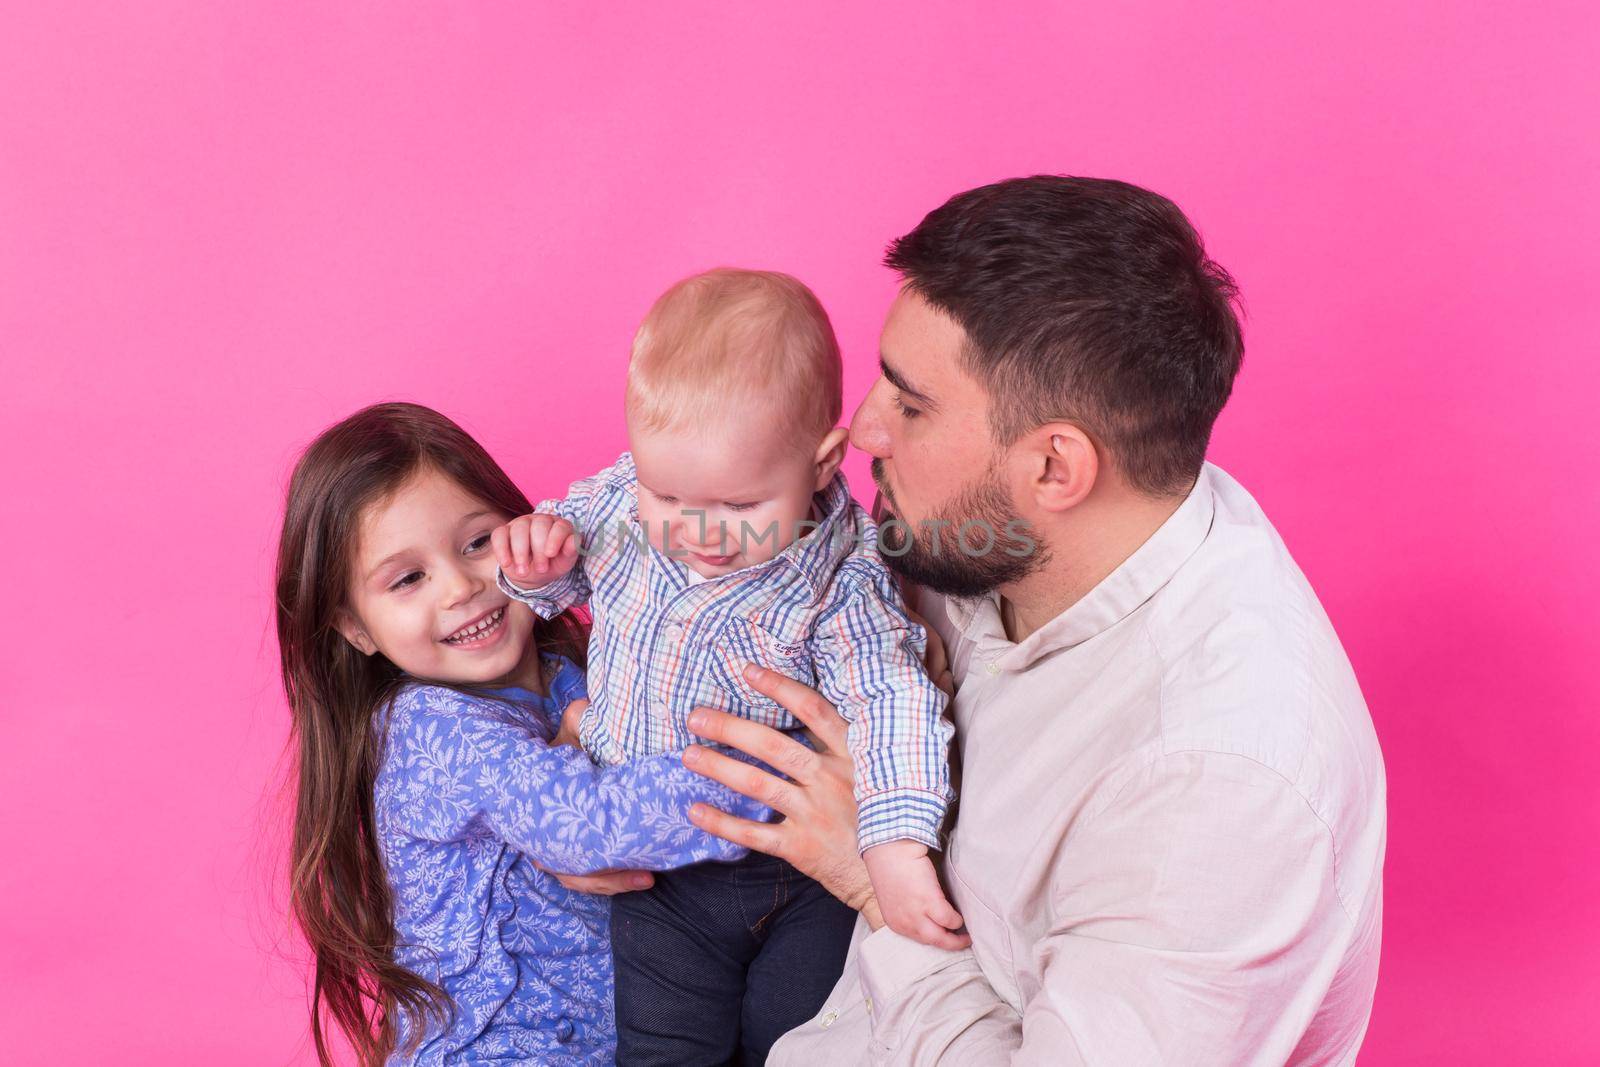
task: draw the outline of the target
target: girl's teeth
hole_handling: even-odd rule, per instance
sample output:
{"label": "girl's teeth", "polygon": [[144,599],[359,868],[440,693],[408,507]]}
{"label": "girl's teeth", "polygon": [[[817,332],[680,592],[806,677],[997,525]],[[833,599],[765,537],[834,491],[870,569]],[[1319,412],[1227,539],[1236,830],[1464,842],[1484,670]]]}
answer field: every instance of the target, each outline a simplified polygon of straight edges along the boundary
{"label": "girl's teeth", "polygon": [[503,613],[503,608],[497,610],[484,620],[451,636],[448,640],[454,643],[460,643],[468,640],[491,627],[499,621]]}

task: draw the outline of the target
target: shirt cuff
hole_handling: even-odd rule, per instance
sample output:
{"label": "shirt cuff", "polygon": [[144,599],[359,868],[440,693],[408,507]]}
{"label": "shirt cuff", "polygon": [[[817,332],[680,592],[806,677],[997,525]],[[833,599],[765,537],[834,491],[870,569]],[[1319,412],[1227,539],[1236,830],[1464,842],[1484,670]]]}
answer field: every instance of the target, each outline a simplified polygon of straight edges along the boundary
{"label": "shirt cuff", "polygon": [[933,973],[955,965],[976,962],[971,948],[952,950],[930,946],[901,935],[886,926],[873,932],[859,943],[858,967],[862,989],[869,1012],[876,1016],[898,996]]}
{"label": "shirt cuff", "polygon": [[497,568],[496,581],[499,589],[513,599],[528,606],[540,617],[548,620],[560,614],[563,609],[561,601],[569,592],[574,579],[571,572],[542,587],[535,589],[525,589],[512,584],[501,569]]}
{"label": "shirt cuff", "polygon": [[913,840],[935,850],[942,848],[939,834],[946,812],[946,803],[939,794],[926,790],[911,788],[883,790],[858,798],[858,846],[861,851],[890,841]]}

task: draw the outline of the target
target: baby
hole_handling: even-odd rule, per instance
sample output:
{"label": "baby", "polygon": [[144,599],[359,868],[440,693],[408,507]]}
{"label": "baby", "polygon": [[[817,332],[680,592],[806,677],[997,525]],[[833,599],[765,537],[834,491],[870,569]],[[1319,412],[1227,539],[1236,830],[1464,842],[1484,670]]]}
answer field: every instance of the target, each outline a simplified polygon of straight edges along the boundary
{"label": "baby", "polygon": [[[719,269],[680,281],[655,303],[635,336],[627,382],[626,411],[630,453],[496,533],[501,588],[547,618],[587,601],[593,614],[589,670],[590,704],[578,727],[581,744],[605,765],[675,750],[695,741],[685,721],[696,706],[715,706],[780,729],[798,731],[799,721],[744,681],[743,668],[753,662],[813,685],[850,721],[849,736],[859,814],[858,839],[886,924],[923,942],[963,924],[943,895],[930,856],[951,797],[943,694],[923,672],[924,634],[908,616],[876,545],[875,529],[838,471],[847,447],[841,416],[842,370],[838,345],[821,304],[801,282],[778,273]],[[805,999],[794,948],[765,992],[759,980],[761,948],[709,944],[705,916],[733,908],[718,886],[673,886],[703,868],[664,875],[653,890],[615,898],[613,917],[619,1035],[626,1053],[635,1022],[661,1037],[661,995],[685,996],[684,978],[736,956],[749,973],[729,976],[729,990],[743,991],[745,1028],[751,1028],[751,997]],[[817,1009],[838,971],[854,915],[830,918],[838,955],[810,934],[797,953],[824,960],[817,1002],[782,1012],[797,1025]],[[794,887],[803,877],[788,867],[782,889],[767,892],[761,935],[777,943],[787,915],[817,912]],[[708,1030],[704,1008],[683,1011],[683,1025]],[[664,1057],[696,1056],[702,1045],[680,1044]],[[639,948],[634,925],[650,927],[649,948]],[[751,935],[746,923],[722,939],[736,942]],[[734,867],[775,863],[755,854]],[[669,895],[657,908],[633,899]],[[660,936],[664,926],[683,927],[672,941]]]}

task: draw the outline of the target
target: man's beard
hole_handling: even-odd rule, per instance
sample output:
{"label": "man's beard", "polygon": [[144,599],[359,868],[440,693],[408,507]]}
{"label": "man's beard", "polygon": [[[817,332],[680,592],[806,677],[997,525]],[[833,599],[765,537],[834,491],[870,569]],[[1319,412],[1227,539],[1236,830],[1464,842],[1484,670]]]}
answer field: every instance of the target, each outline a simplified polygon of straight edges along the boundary
{"label": "man's beard", "polygon": [[886,565],[903,576],[938,593],[961,598],[987,595],[1001,586],[1018,581],[1040,568],[1048,558],[1047,546],[1029,532],[1029,524],[1016,515],[993,466],[975,482],[958,492],[945,508],[913,528],[898,515],[893,496],[884,478],[881,459],[872,461],[871,475],[893,513],[882,517],[878,540]]}

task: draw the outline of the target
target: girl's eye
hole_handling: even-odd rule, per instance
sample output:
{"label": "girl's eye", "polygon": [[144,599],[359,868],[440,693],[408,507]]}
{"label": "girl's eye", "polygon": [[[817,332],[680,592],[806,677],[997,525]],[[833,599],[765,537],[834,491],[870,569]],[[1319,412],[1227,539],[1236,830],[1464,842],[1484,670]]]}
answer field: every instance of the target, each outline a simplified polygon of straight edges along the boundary
{"label": "girl's eye", "polygon": [[753,503],[726,503],[725,505],[730,511],[737,512],[747,512],[754,509],[759,505]]}
{"label": "girl's eye", "polygon": [[396,591],[412,585],[422,577],[422,572],[418,571],[412,571],[402,576],[389,586],[390,591]]}
{"label": "girl's eye", "polygon": [[489,546],[491,542],[491,534],[485,533],[469,542],[465,549],[468,553],[479,551]]}
{"label": "girl's eye", "polygon": [[909,406],[905,403],[900,395],[896,394],[894,401],[896,407],[902,416],[908,419],[912,419],[920,416],[923,413],[918,409]]}

